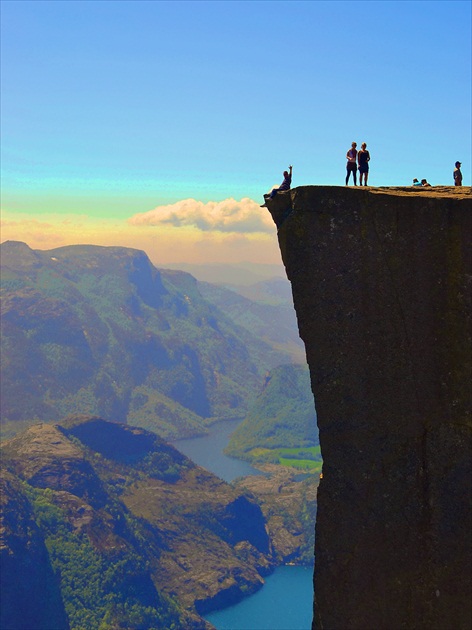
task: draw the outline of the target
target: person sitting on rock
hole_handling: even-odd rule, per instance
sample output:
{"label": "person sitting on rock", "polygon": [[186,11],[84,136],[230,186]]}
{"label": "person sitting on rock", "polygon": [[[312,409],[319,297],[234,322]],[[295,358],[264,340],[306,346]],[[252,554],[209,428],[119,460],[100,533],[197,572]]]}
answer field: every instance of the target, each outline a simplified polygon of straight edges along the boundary
{"label": "person sitting on rock", "polygon": [[422,185],[417,178],[414,178],[413,181],[412,185],[415,186],[420,186]]}
{"label": "person sitting on rock", "polygon": [[428,183],[426,179],[422,179],[421,182],[421,186],[426,187],[431,187],[431,184]]}
{"label": "person sitting on rock", "polygon": [[273,188],[270,194],[264,195],[265,202],[260,207],[267,207],[266,204],[267,199],[271,199],[279,192],[285,191],[290,189],[291,185],[292,177],[292,170],[293,168],[291,164],[289,167],[289,171],[284,171],[283,173],[284,179],[281,185],[277,188]]}

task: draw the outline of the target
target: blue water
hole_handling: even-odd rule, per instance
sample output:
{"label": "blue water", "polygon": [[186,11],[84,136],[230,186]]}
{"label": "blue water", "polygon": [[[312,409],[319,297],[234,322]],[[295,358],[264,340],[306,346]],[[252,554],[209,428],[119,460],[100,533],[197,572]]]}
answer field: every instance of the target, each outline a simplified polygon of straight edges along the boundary
{"label": "blue water", "polygon": [[274,573],[265,578],[265,585],[258,592],[239,603],[230,607],[207,614],[205,618],[218,630],[311,630],[313,607],[313,567],[283,566],[276,569]]}
{"label": "blue water", "polygon": [[[210,613],[205,618],[219,630],[311,630],[313,607],[313,567],[283,566],[277,568],[271,576],[266,577],[264,586],[255,594],[228,608]],[[261,473],[246,462],[226,456],[223,452],[231,435],[241,420],[220,422],[211,426],[209,435],[198,438],[190,438],[174,442],[174,446],[196,463],[217,475],[225,481],[230,482],[238,477]]]}
{"label": "blue water", "polygon": [[227,482],[232,482],[236,477],[261,474],[261,472],[254,468],[244,461],[229,457],[222,452],[227,445],[230,437],[242,420],[234,420],[232,421],[224,421],[216,423],[209,428],[209,435],[201,437],[184,439],[173,442],[173,445],[181,452],[197,464],[205,468]]}

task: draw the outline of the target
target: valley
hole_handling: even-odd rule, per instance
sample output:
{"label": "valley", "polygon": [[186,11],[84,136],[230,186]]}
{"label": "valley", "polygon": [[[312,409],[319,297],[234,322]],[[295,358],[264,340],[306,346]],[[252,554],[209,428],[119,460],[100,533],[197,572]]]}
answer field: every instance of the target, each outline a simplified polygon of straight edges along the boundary
{"label": "valley", "polygon": [[[313,558],[313,525],[316,509],[317,477],[296,481],[296,470],[270,463],[262,467],[262,475],[240,477],[230,485],[185,457],[156,435],[138,428],[77,415],[57,425],[38,424],[2,444],[2,593],[11,594],[2,613],[5,627],[22,627],[17,617],[22,601],[38,601],[29,628],[47,628],[43,619],[52,614],[60,628],[163,627],[170,628],[207,628],[201,614],[235,603],[261,588],[265,578],[278,566],[288,563],[311,565]],[[49,571],[54,598],[41,596],[41,577]],[[23,572],[25,566],[34,559],[36,575]]]}
{"label": "valley", "polygon": [[[283,348],[292,342],[293,330],[281,332],[277,346],[250,329],[252,325],[243,326],[231,319],[228,308],[221,303],[219,307],[202,296],[199,283],[190,275],[180,271],[156,269],[144,253],[130,248],[87,246],[70,246],[45,252],[31,249],[24,243],[6,242],[1,245],[2,285],[2,370],[1,431],[5,438],[36,422],[54,422],[74,413],[85,413],[153,430],[169,440],[206,434],[208,426],[219,419],[244,418],[250,402],[257,393],[267,371],[290,360],[290,352]],[[260,320],[264,306],[253,304]],[[291,305],[292,330],[295,314]]]}
{"label": "valley", "polygon": [[[1,622],[14,628],[22,626],[17,614],[27,600],[39,602],[28,620],[29,628],[46,629],[46,618],[56,619],[57,628],[210,628],[203,615],[214,609],[228,606],[259,590],[276,567],[286,564],[312,565],[316,494],[321,466],[313,399],[284,279],[258,279],[257,286],[211,285],[179,270],[156,270],[142,251],[78,245],[42,252],[16,242],[2,243],[2,464],[4,468],[2,504],[2,556],[12,578],[2,578],[2,592],[8,595]],[[45,596],[38,581],[48,573],[50,594]],[[24,572],[29,562],[35,562],[35,573]]]}

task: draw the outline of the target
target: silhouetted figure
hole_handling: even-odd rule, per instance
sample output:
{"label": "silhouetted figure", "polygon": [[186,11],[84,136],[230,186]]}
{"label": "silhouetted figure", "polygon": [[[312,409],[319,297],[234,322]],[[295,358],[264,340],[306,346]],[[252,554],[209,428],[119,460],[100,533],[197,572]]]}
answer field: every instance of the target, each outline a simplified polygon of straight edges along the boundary
{"label": "silhouetted figure", "polygon": [[360,176],[360,185],[363,186],[363,177],[364,179],[364,185],[367,186],[369,168],[370,154],[366,149],[366,143],[364,142],[361,146],[361,150],[357,153],[358,164],[358,168]]}
{"label": "silhouetted figure", "polygon": [[283,173],[284,179],[282,183],[278,188],[274,188],[269,194],[264,195],[265,202],[260,207],[267,207],[266,204],[267,199],[271,199],[279,192],[285,191],[290,189],[291,185],[292,177],[292,170],[293,168],[291,164],[289,167],[289,171],[284,171]]}
{"label": "silhouetted figure", "polygon": [[346,158],[348,159],[346,168],[347,172],[345,183],[347,187],[349,179],[351,172],[353,176],[354,185],[357,185],[357,151],[356,146],[357,148],[357,143],[353,142],[350,149],[347,151]]}
{"label": "silhouetted figure", "polygon": [[457,186],[462,186],[462,174],[460,169],[461,165],[460,161],[456,161],[455,166],[454,173],[453,171],[454,185]]}

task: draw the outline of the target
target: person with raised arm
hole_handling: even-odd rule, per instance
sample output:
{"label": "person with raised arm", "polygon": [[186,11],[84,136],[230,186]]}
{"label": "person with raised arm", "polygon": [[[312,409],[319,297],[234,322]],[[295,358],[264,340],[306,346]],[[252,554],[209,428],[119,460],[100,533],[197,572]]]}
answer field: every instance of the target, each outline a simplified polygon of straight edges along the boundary
{"label": "person with raised arm", "polygon": [[283,173],[284,179],[281,185],[277,188],[273,188],[269,194],[264,195],[264,199],[265,199],[264,203],[259,207],[267,207],[266,204],[267,199],[272,199],[278,192],[282,192],[290,189],[291,185],[292,177],[292,172],[293,168],[291,164],[289,167],[289,171],[284,171]]}

